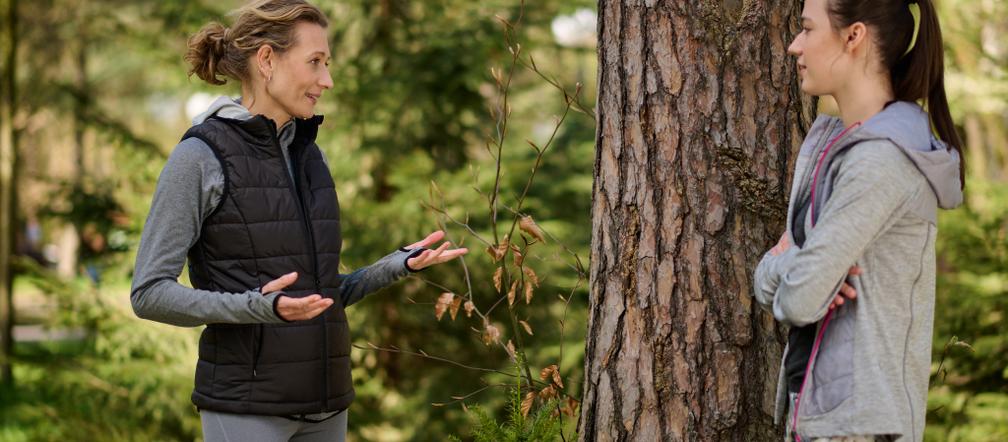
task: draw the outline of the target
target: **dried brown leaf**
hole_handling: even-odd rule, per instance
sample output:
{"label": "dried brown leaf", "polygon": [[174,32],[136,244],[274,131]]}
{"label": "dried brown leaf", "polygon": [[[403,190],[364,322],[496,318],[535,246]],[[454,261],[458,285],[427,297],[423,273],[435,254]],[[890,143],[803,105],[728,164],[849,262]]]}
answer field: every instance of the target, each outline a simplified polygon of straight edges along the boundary
{"label": "dried brown leaf", "polygon": [[499,341],[501,334],[498,328],[491,324],[487,324],[484,331],[483,336],[484,344],[489,345]]}
{"label": "dried brown leaf", "polygon": [[569,416],[574,417],[579,406],[579,402],[572,397],[568,396],[566,402],[565,406],[563,408],[563,412]]}
{"label": "dried brown leaf", "polygon": [[514,263],[515,267],[521,267],[523,263],[524,259],[524,255],[522,254],[520,249],[516,245],[511,245],[511,250],[513,255]]}
{"label": "dried brown leaf", "polygon": [[554,369],[555,365],[550,365],[550,366],[543,368],[540,373],[540,377],[543,381],[548,380],[551,376]]}
{"label": "dried brown leaf", "polygon": [[511,340],[509,339],[505,348],[506,348],[507,351],[509,356],[513,361],[516,357],[516,351],[514,346]]}
{"label": "dried brown leaf", "polygon": [[519,228],[523,231],[527,233],[540,241],[545,242],[545,236],[543,232],[540,227],[536,224],[532,217],[527,215],[521,217],[519,221]]}
{"label": "dried brown leaf", "polygon": [[557,385],[558,387],[563,388],[563,385],[560,378],[558,366],[554,364],[541,369],[540,376],[543,381],[547,380],[552,379],[553,383]]}
{"label": "dried brown leaf", "polygon": [[501,291],[501,287],[503,274],[503,267],[498,267],[493,276],[493,281],[495,289],[499,292]]}
{"label": "dried brown leaf", "polygon": [[516,292],[518,285],[520,281],[518,280],[514,280],[507,294],[508,304],[509,306],[513,305],[516,297]]}
{"label": "dried brown leaf", "polygon": [[527,322],[523,320],[519,320],[518,322],[522,325],[525,330],[529,335],[533,335],[533,332],[531,327]]}
{"label": "dried brown leaf", "polygon": [[533,285],[529,283],[525,283],[524,288],[524,292],[525,296],[526,304],[530,304],[531,300],[533,296]]}
{"label": "dried brown leaf", "polygon": [[542,389],[538,394],[539,398],[545,402],[557,396],[556,390],[551,385]]}
{"label": "dried brown leaf", "polygon": [[487,253],[491,256],[494,262],[500,261],[506,253],[507,249],[507,244],[502,244],[497,246],[491,246],[486,249]]}
{"label": "dried brown leaf", "polygon": [[527,279],[532,282],[535,287],[538,288],[540,284],[539,279],[534,270],[530,267],[523,267],[523,271]]}
{"label": "dried brown leaf", "polygon": [[441,294],[435,304],[435,314],[438,321],[439,321],[443,315],[451,305],[454,298],[454,293],[446,292]]}
{"label": "dried brown leaf", "polygon": [[[564,385],[558,369],[554,368],[554,370],[552,374],[552,379],[554,384],[558,386],[560,389],[564,388]],[[553,367],[556,367],[555,364]]]}
{"label": "dried brown leaf", "polygon": [[530,391],[525,397],[521,404],[521,412],[524,417],[526,417],[531,409],[536,397],[536,393]]}
{"label": "dried brown leaf", "polygon": [[462,297],[455,297],[451,303],[449,310],[450,315],[452,320],[455,320],[459,309],[462,303]]}
{"label": "dried brown leaf", "polygon": [[470,301],[466,301],[463,307],[466,313],[467,317],[471,317],[472,313],[475,309],[475,305]]}

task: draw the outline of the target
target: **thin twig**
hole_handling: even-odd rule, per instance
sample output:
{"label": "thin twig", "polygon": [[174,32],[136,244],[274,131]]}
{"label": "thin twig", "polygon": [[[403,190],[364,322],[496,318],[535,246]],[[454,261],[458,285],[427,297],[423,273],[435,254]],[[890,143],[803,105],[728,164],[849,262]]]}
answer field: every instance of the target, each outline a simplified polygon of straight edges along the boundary
{"label": "thin twig", "polygon": [[488,389],[496,387],[510,387],[511,384],[503,383],[498,384],[490,384],[483,387],[477,390],[463,396],[452,396],[453,401],[447,402],[437,403],[433,403],[430,405],[440,407],[453,404],[458,403],[467,399]]}
{"label": "thin twig", "polygon": [[522,59],[520,63],[525,67],[538,75],[542,79],[559,90],[564,94],[565,100],[568,100],[580,112],[594,120],[597,120],[593,110],[589,109],[582,104],[579,99],[580,85],[575,86],[575,94],[571,95],[567,91],[559,82],[549,77],[538,69],[535,65],[531,55],[531,53],[529,56],[531,63],[527,63]]}
{"label": "thin twig", "polygon": [[[587,275],[583,268],[582,261],[579,254],[574,251],[563,242],[561,241],[547,229],[540,225],[540,230],[551,240],[574,258],[576,262],[576,266],[571,266],[579,275],[579,277],[586,277]],[[522,214],[510,206],[502,203],[500,205],[516,216],[521,216]]]}
{"label": "thin twig", "polygon": [[430,355],[423,351],[417,352],[399,349],[394,347],[380,347],[368,342],[368,346],[364,346],[357,344],[351,344],[356,348],[364,350],[382,351],[383,352],[404,354],[429,359],[454,365],[459,367],[482,372],[502,374],[511,377],[518,377],[515,375],[501,370],[479,367],[472,366],[464,364],[445,358]]}
{"label": "thin twig", "polygon": [[[568,102],[560,119],[556,124],[552,133],[548,141],[541,149],[537,147],[537,157],[531,173],[526,182],[526,184],[515,206],[515,210],[519,213],[536,174],[541,164],[543,156],[555,138],[560,126],[562,125],[570,111],[571,107],[570,103]],[[509,237],[513,234],[519,220],[519,216],[514,216],[511,227],[509,231]]]}
{"label": "thin twig", "polygon": [[453,223],[464,228],[475,238],[489,247],[493,245],[493,244],[485,239],[476,232],[466,223],[456,220],[455,218],[448,214],[446,210],[435,207],[428,203],[421,203],[422,206],[434,211],[443,216]]}

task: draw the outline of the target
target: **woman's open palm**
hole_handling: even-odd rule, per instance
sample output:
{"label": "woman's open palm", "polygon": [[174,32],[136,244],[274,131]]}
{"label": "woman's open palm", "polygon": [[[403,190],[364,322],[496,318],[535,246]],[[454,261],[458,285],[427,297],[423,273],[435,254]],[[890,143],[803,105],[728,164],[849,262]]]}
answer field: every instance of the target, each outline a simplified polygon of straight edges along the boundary
{"label": "woman's open palm", "polygon": [[446,262],[467,253],[468,248],[459,248],[449,249],[451,243],[446,241],[436,248],[430,248],[436,243],[444,238],[444,232],[439,230],[432,233],[422,240],[407,246],[407,249],[415,249],[421,247],[428,249],[422,252],[418,255],[407,260],[407,264],[409,268],[415,271],[434,265]]}

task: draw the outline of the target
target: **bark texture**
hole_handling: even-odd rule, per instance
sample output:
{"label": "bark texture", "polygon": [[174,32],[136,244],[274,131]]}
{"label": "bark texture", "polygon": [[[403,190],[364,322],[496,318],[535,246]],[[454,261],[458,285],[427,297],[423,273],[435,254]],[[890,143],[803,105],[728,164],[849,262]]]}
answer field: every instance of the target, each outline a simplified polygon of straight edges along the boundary
{"label": "bark texture", "polygon": [[800,0],[694,1],[599,0],[599,92],[594,194],[590,305],[583,400],[578,432],[582,441],[747,441],[782,440],[782,430],[772,423],[776,382],[785,334],[751,299],[751,276],[759,258],[783,232],[791,165],[814,113],[814,103],[799,90],[794,60],[785,50],[798,29]]}

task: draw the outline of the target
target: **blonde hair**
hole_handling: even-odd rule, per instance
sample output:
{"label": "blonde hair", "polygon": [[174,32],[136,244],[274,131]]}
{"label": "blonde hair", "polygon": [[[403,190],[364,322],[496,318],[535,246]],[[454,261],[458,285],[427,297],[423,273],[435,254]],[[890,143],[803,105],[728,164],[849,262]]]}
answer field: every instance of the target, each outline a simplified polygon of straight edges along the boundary
{"label": "blonde hair", "polygon": [[324,28],[329,24],[321,10],[303,0],[257,0],[246,5],[228,14],[236,17],[230,29],[215,21],[204,26],[188,40],[188,48],[184,58],[190,64],[189,75],[195,75],[210,84],[219,85],[225,84],[227,80],[217,77],[222,76],[245,82],[250,77],[249,60],[263,44],[267,44],[280,54],[295,44],[294,27],[298,22],[316,23]]}

